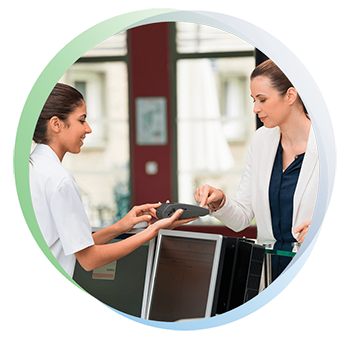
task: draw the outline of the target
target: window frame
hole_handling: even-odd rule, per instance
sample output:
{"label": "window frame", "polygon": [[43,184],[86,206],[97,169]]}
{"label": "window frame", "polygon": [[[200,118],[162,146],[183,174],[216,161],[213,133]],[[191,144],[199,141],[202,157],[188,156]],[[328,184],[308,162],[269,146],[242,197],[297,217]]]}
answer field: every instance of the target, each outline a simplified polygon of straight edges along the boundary
{"label": "window frame", "polygon": [[[172,114],[173,137],[172,141],[173,167],[174,165],[173,173],[177,175],[178,164],[177,153],[177,118],[178,114],[177,107],[177,61],[185,59],[196,59],[227,58],[232,58],[253,57],[257,60],[257,53],[260,52],[256,49],[243,51],[219,52],[205,52],[183,53],[177,52],[176,31],[176,22],[169,22],[169,40],[170,56],[171,88],[171,101],[173,116]],[[178,202],[178,176],[176,175],[173,179],[173,191],[174,195],[173,200]]]}
{"label": "window frame", "polygon": [[[176,32],[176,22],[168,22],[169,28],[169,48],[170,52],[169,69],[171,82],[170,86],[171,98],[171,109],[172,113],[171,123],[173,128],[172,139],[168,141],[172,146],[173,173],[176,174],[178,166],[177,153],[177,124],[176,126],[177,118],[177,82],[176,78],[177,74],[177,62],[182,59],[221,58],[232,58],[253,57],[257,60],[260,51],[256,49],[243,51],[205,52],[181,53],[177,51]],[[96,63],[122,61],[125,62],[128,69],[130,65],[129,56],[129,49],[125,55],[111,56],[82,57],[77,59],[76,63]],[[174,175],[172,186],[173,186],[172,190],[173,194],[172,201],[178,201],[178,179],[176,175]],[[131,131],[129,131],[129,142],[131,146]],[[130,108],[131,102],[129,102],[129,113],[131,112]],[[129,116],[130,121],[135,118]],[[259,127],[259,123],[257,120],[257,127]],[[130,81],[129,83],[129,92],[130,90]],[[129,124],[129,128],[131,128],[131,124]]]}

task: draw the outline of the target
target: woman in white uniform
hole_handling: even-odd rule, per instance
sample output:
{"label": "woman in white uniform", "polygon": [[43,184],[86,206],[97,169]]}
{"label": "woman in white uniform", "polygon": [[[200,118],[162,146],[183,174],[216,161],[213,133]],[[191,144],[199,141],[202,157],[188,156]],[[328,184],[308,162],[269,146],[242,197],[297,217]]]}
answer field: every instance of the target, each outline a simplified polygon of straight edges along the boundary
{"label": "woman in white uniform", "polygon": [[[85,270],[90,271],[119,259],[126,255],[156,236],[161,228],[173,228],[182,223],[186,223],[192,220],[186,220],[176,221],[181,214],[181,210],[177,211],[171,218],[160,220],[150,225],[151,216],[156,218],[155,210],[160,204],[147,204],[135,207],[121,220],[110,226],[92,234],[90,224],[82,204],[79,189],[72,175],[64,169],[61,163],[66,152],[79,153],[86,135],[92,132],[86,120],[87,115],[85,103],[82,95],[75,89],[67,85],[58,83],[54,88],[47,100],[43,108],[37,123],[33,138],[37,144],[30,158],[30,183],[32,202],[38,223],[44,237],[51,251],[66,272],[72,277],[74,270],[76,259]],[[106,244],[117,236],[129,231],[138,223],[144,221],[148,222],[150,227],[118,243]]]}
{"label": "woman in white uniform", "polygon": [[[245,169],[234,199],[227,200],[225,194],[219,189],[206,185],[202,185],[195,190],[195,200],[202,206],[208,205],[213,212],[212,215],[234,230],[239,231],[249,226],[255,216],[258,232],[258,240],[270,243],[290,244],[303,241],[310,225],[317,197],[319,177],[319,168],[317,148],[309,117],[299,95],[289,80],[283,73],[270,59],[255,68],[251,75],[251,95],[254,101],[254,111],[265,125],[255,132],[248,152]],[[276,263],[275,278],[285,268],[288,263],[284,257],[280,262]]]}

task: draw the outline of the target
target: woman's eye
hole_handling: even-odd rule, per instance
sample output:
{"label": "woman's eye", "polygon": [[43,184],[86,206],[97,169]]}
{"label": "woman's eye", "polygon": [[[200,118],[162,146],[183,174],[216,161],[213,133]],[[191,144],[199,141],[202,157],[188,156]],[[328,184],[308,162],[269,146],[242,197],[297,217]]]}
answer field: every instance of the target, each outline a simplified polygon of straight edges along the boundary
{"label": "woman's eye", "polygon": [[[259,104],[260,103],[264,103],[266,100],[266,98],[260,99],[262,98],[257,98]],[[257,101],[253,99],[252,103],[255,104],[256,102]]]}

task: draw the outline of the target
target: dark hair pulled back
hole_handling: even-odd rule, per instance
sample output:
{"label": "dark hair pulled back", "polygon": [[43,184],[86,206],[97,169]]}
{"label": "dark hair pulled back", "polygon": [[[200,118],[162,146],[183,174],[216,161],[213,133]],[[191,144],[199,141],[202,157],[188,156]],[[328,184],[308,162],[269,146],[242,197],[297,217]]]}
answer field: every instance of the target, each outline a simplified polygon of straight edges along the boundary
{"label": "dark hair pulled back", "polygon": [[83,105],[84,99],[82,95],[79,91],[72,87],[68,85],[60,83],[57,83],[50,94],[46,101],[38,119],[34,133],[33,137],[33,141],[37,143],[48,144],[49,140],[47,130],[48,122],[51,118],[55,116],[66,123],[69,116],[76,108]]}
{"label": "dark hair pulled back", "polygon": [[[278,91],[281,96],[284,96],[290,87],[294,87],[293,85],[283,72],[280,69],[272,60],[268,59],[256,67],[251,74],[250,81],[259,76],[263,76],[268,78],[270,83],[272,87]],[[299,95],[298,96],[298,100],[302,105],[305,115],[309,118],[306,108]]]}

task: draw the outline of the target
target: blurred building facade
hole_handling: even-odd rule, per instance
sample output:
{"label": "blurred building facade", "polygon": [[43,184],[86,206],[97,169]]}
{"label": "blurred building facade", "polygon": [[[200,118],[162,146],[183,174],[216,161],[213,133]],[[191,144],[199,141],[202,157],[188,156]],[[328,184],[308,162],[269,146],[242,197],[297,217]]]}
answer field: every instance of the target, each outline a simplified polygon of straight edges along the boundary
{"label": "blurred building facade", "polygon": [[[167,23],[169,27],[169,45],[163,47],[170,49],[169,71],[172,79],[172,92],[175,100],[170,127],[175,136],[164,143],[172,143],[175,160],[172,167],[173,194],[168,199],[181,202],[194,204],[193,195],[195,188],[202,184],[209,184],[220,188],[227,193],[228,197],[233,197],[244,169],[246,155],[251,138],[256,128],[256,120],[250,96],[249,76],[255,66],[254,47],[232,35],[211,27],[189,23]],[[131,121],[140,117],[154,117],[156,116],[131,116],[130,54],[128,32],[122,32],[106,40],[88,52],[73,65],[67,71],[60,81],[72,85],[82,92],[87,104],[88,121],[93,131],[86,139],[80,155],[67,154],[63,161],[64,167],[73,174],[81,190],[84,203],[93,227],[101,227],[106,226],[123,217],[137,200],[133,194],[133,179],[140,172],[148,171],[157,173],[158,162],[148,162],[146,168],[132,168],[133,149]],[[162,137],[161,127],[162,120],[152,122],[159,130]],[[215,223],[211,217],[195,223]],[[163,109],[158,110],[161,118]],[[145,101],[143,105],[153,105]],[[142,113],[142,107],[137,110]]]}

